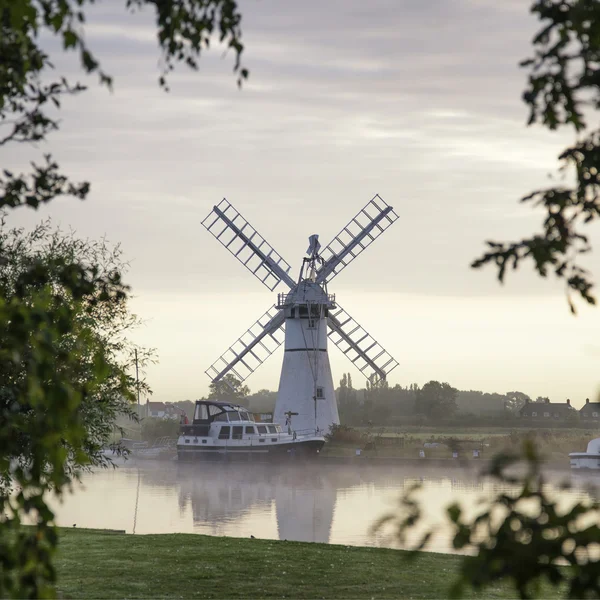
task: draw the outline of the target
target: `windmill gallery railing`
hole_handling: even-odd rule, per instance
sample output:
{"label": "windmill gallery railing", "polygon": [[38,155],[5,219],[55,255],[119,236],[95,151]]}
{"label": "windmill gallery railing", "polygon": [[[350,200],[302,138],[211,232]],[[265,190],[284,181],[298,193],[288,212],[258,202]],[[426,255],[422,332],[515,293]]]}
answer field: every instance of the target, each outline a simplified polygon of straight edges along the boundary
{"label": "windmill gallery railing", "polygon": [[[277,303],[276,308],[280,309],[287,305],[292,304],[297,295],[293,292],[288,293],[279,293],[277,299]],[[335,294],[323,294],[322,302],[330,305],[335,305]]]}

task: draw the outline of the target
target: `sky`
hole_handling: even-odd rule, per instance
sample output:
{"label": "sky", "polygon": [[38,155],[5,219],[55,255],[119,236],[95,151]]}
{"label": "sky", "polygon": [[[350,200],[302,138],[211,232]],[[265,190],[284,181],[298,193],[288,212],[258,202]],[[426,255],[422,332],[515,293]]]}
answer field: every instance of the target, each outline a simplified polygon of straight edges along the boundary
{"label": "sky", "polygon": [[[50,151],[74,180],[90,180],[93,188],[87,200],[59,199],[39,211],[19,210],[10,215],[9,224],[30,227],[47,215],[63,228],[73,227],[82,237],[101,238],[120,244],[130,265],[125,279],[133,289],[132,308],[145,322],[132,336],[137,343],[157,349],[158,363],[147,368],[146,379],[154,391],[153,400],[170,401],[199,398],[207,393],[210,381],[203,371],[275,302],[277,290],[271,293],[205,231],[200,221],[225,196],[290,264],[295,277],[312,233],[325,245],[377,192],[401,218],[332,282],[330,289],[349,313],[401,363],[389,378],[391,385],[446,381],[458,388],[502,393],[514,390],[580,405],[600,392],[600,311],[580,305],[577,318],[569,313],[563,283],[538,278],[527,264],[500,286],[493,268],[474,271],[468,265],[484,251],[484,240],[514,240],[538,230],[544,213],[517,203],[528,192],[548,184],[562,149],[574,139],[571,131],[549,132],[540,127],[527,127],[527,108],[521,100],[527,74],[517,64],[531,53],[530,41],[538,25],[524,0],[343,0],[288,2],[273,0],[241,0],[244,58],[251,77],[239,90],[232,70],[234,57],[216,45],[202,57],[199,73],[181,67],[169,77],[170,93],[159,90],[160,60],[151,11],[129,14],[118,0],[104,0],[89,10],[85,40],[115,81],[112,94],[79,70],[75,55],[63,55],[51,38],[44,41],[58,72],[89,85],[88,92],[63,101],[60,130],[37,148],[6,147],[0,156],[5,168],[25,168],[30,160]],[[252,390],[277,388],[282,357],[281,349],[246,381]],[[335,347],[330,352],[335,382],[348,370],[360,386],[361,376]],[[598,243],[598,230],[589,230]]]}

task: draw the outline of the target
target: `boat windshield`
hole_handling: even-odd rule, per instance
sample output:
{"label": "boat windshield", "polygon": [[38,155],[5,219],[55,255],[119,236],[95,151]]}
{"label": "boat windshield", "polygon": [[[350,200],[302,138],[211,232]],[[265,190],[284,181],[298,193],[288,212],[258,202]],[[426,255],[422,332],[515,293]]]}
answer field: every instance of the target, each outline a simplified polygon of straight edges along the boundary
{"label": "boat windshield", "polygon": [[229,410],[228,409],[227,413],[230,422],[235,421],[240,421],[240,415],[237,411]]}

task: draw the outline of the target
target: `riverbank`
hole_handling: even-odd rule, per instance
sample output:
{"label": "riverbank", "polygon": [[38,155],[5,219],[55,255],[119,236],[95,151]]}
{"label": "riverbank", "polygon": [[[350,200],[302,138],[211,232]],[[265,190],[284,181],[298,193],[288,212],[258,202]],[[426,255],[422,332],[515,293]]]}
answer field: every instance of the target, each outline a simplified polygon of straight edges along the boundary
{"label": "riverbank", "polygon": [[[444,598],[462,557],[421,552],[412,563],[406,563],[407,552],[379,548],[208,536],[189,534],[134,535],[99,530],[62,529],[60,535],[60,544],[57,558],[58,592],[64,598],[82,599],[93,598],[283,598]],[[479,596],[489,598],[510,598],[516,595],[505,585],[485,589]],[[560,597],[552,590],[545,590],[544,598]]]}

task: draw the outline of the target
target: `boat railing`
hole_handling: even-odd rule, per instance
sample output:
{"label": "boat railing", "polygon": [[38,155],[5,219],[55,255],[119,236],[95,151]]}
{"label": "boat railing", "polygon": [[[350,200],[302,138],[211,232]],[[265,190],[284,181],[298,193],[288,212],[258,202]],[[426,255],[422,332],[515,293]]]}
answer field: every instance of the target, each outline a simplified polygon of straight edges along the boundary
{"label": "boat railing", "polygon": [[177,438],[172,438],[168,436],[161,436],[163,437],[156,438],[152,444],[152,448],[169,448],[176,447],[177,443]]}
{"label": "boat railing", "polygon": [[298,430],[294,430],[294,433],[298,436],[303,436],[301,437],[310,436],[316,436],[323,435],[323,434],[320,430],[316,429],[302,429]]}

